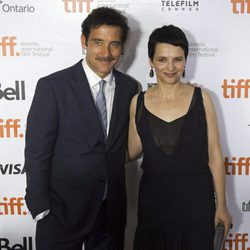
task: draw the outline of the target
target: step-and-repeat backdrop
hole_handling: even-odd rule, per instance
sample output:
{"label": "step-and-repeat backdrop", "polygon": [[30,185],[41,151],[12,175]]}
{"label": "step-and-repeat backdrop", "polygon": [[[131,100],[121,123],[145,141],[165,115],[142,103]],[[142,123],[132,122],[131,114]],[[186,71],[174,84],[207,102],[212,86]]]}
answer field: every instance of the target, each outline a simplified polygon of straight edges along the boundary
{"label": "step-and-repeat backdrop", "polygon": [[[32,100],[37,80],[41,77],[75,63],[83,57],[80,42],[81,29],[80,25],[83,20],[92,9],[101,6],[107,6],[119,9],[128,17],[131,32],[125,52],[118,65],[119,69],[131,75],[140,81],[145,90],[150,83],[155,83],[148,75],[150,69],[147,56],[147,43],[148,37],[152,30],[163,25],[172,24],[179,26],[184,30],[190,42],[190,52],[187,64],[185,81],[191,81],[209,90],[212,97],[217,111],[226,173],[228,205],[233,217],[234,225],[224,245],[224,250],[250,250],[250,149],[249,145],[250,135],[250,0],[244,0],[137,0],[0,0],[0,7],[0,249],[15,249],[34,250],[34,235],[35,225],[24,202],[25,185],[24,154],[25,127],[27,114]],[[127,166],[127,178],[129,207],[126,249],[130,250],[134,228],[136,221],[136,197],[139,175],[138,168],[135,164]]]}

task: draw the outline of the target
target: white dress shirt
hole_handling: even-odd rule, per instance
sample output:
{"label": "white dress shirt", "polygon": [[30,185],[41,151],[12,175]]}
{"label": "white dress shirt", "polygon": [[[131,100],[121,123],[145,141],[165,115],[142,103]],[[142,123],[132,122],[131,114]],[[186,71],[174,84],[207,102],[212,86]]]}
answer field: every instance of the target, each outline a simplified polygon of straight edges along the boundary
{"label": "white dress shirt", "polygon": [[107,136],[109,131],[110,121],[112,113],[113,104],[115,89],[115,79],[112,72],[103,79],[101,78],[90,68],[85,60],[82,61],[83,68],[85,72],[92,94],[95,104],[96,102],[96,97],[100,87],[99,82],[104,79],[107,83],[105,85],[104,89],[104,93],[106,101],[107,115]]}

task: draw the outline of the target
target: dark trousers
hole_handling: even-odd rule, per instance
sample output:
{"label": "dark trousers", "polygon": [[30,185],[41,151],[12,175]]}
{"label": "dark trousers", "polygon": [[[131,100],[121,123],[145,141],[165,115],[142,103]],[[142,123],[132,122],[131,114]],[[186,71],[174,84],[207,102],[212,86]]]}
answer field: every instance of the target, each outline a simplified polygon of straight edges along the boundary
{"label": "dark trousers", "polygon": [[36,250],[81,250],[84,242],[84,250],[122,250],[122,248],[118,246],[118,243],[114,235],[111,234],[107,229],[105,223],[105,209],[104,204],[100,210],[95,223],[91,231],[86,235],[82,235],[81,230],[71,230],[60,228],[51,214],[50,214],[41,220],[37,221],[36,236]]}

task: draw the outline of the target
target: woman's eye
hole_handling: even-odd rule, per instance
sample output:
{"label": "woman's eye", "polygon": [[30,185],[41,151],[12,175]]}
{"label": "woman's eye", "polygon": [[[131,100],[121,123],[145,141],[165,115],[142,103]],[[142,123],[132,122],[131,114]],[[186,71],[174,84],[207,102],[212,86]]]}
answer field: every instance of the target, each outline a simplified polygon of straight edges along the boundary
{"label": "woman's eye", "polygon": [[163,58],[159,58],[158,61],[160,62],[164,62],[167,61]]}

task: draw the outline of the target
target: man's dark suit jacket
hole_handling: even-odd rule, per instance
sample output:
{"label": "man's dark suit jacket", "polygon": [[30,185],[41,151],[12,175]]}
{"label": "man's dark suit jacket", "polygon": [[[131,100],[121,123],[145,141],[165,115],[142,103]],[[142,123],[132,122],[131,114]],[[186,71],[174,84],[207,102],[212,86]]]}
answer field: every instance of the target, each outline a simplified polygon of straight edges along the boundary
{"label": "man's dark suit jacket", "polygon": [[138,91],[138,85],[132,78],[116,70],[114,72],[116,86],[109,132],[107,143],[105,145],[103,132],[96,108],[86,76],[81,61],[71,67],[55,73],[39,80],[36,89],[34,97],[28,117],[26,134],[25,167],[27,175],[26,202],[33,217],[48,209],[62,226],[69,229],[81,226],[88,233],[94,222],[102,203],[106,183],[108,179],[108,186],[106,202],[107,212],[107,222],[110,230],[123,236],[126,217],[126,205],[125,172],[124,167],[129,117],[129,107],[131,99]]}

